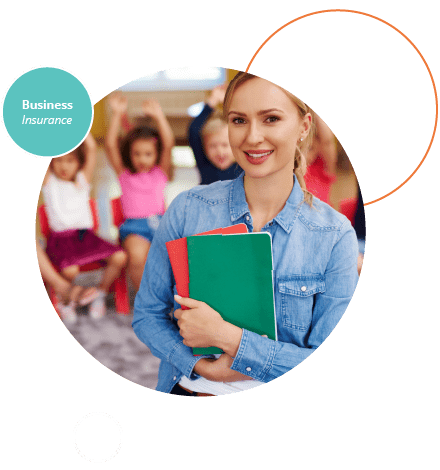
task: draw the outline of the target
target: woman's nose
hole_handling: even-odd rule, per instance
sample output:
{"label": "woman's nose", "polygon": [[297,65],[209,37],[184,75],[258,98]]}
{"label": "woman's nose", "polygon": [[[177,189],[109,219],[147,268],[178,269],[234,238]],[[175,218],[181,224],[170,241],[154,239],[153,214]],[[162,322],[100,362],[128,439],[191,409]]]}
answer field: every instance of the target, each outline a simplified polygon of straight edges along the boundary
{"label": "woman's nose", "polygon": [[251,123],[248,129],[248,132],[246,138],[248,144],[258,144],[263,142],[264,141],[264,137],[258,124],[259,123]]}

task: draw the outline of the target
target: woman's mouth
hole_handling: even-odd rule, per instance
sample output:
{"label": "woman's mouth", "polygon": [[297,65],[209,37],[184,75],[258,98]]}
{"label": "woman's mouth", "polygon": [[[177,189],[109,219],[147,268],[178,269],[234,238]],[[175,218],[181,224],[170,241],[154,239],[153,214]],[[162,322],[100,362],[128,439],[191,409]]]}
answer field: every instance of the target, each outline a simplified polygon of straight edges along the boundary
{"label": "woman's mouth", "polygon": [[248,161],[252,164],[257,165],[255,164],[260,164],[267,160],[269,157],[273,152],[273,150],[254,150],[250,151],[246,151],[244,152]]}

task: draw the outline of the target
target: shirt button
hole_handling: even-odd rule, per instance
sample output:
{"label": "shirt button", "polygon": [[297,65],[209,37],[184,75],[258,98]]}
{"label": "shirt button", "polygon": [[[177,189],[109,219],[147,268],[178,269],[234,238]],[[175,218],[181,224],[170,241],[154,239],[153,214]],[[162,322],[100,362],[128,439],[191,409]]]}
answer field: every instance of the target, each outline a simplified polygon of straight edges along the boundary
{"label": "shirt button", "polygon": [[301,289],[301,291],[305,292],[307,289],[307,287],[306,286],[302,286]]}
{"label": "shirt button", "polygon": [[250,216],[248,215],[246,215],[246,220],[249,221],[250,220]]}
{"label": "shirt button", "polygon": [[249,372],[253,369],[251,367],[247,367],[246,370],[247,371]]}
{"label": "shirt button", "polygon": [[174,376],[173,379],[173,381],[176,381],[177,377],[178,376]]}

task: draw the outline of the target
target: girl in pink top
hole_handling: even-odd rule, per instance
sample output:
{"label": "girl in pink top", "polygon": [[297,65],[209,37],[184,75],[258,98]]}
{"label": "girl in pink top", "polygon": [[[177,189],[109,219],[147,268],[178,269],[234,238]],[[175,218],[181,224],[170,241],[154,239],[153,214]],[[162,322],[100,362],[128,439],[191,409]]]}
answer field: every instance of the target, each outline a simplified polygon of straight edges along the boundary
{"label": "girl in pink top", "polygon": [[118,137],[123,118],[127,110],[127,100],[121,93],[115,93],[108,99],[113,112],[105,142],[108,158],[119,179],[122,192],[121,200],[125,221],[119,230],[121,242],[128,254],[128,272],[136,290],[138,291],[144,267],[152,240],[161,218],[165,210],[164,191],[170,177],[171,167],[171,151],[175,142],[172,130],[157,100],[148,100],[143,103],[143,110],[146,116],[150,116],[156,121],[158,130],[148,127],[138,127],[130,131],[119,146]]}

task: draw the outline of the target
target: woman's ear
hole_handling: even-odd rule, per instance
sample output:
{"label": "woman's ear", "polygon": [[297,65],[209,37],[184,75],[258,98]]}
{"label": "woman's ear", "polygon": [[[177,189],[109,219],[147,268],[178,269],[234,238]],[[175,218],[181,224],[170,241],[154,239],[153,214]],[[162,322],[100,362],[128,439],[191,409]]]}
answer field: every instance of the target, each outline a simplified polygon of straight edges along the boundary
{"label": "woman's ear", "polygon": [[308,135],[311,129],[312,125],[312,117],[311,113],[307,113],[303,118],[302,126],[301,139],[305,139]]}

